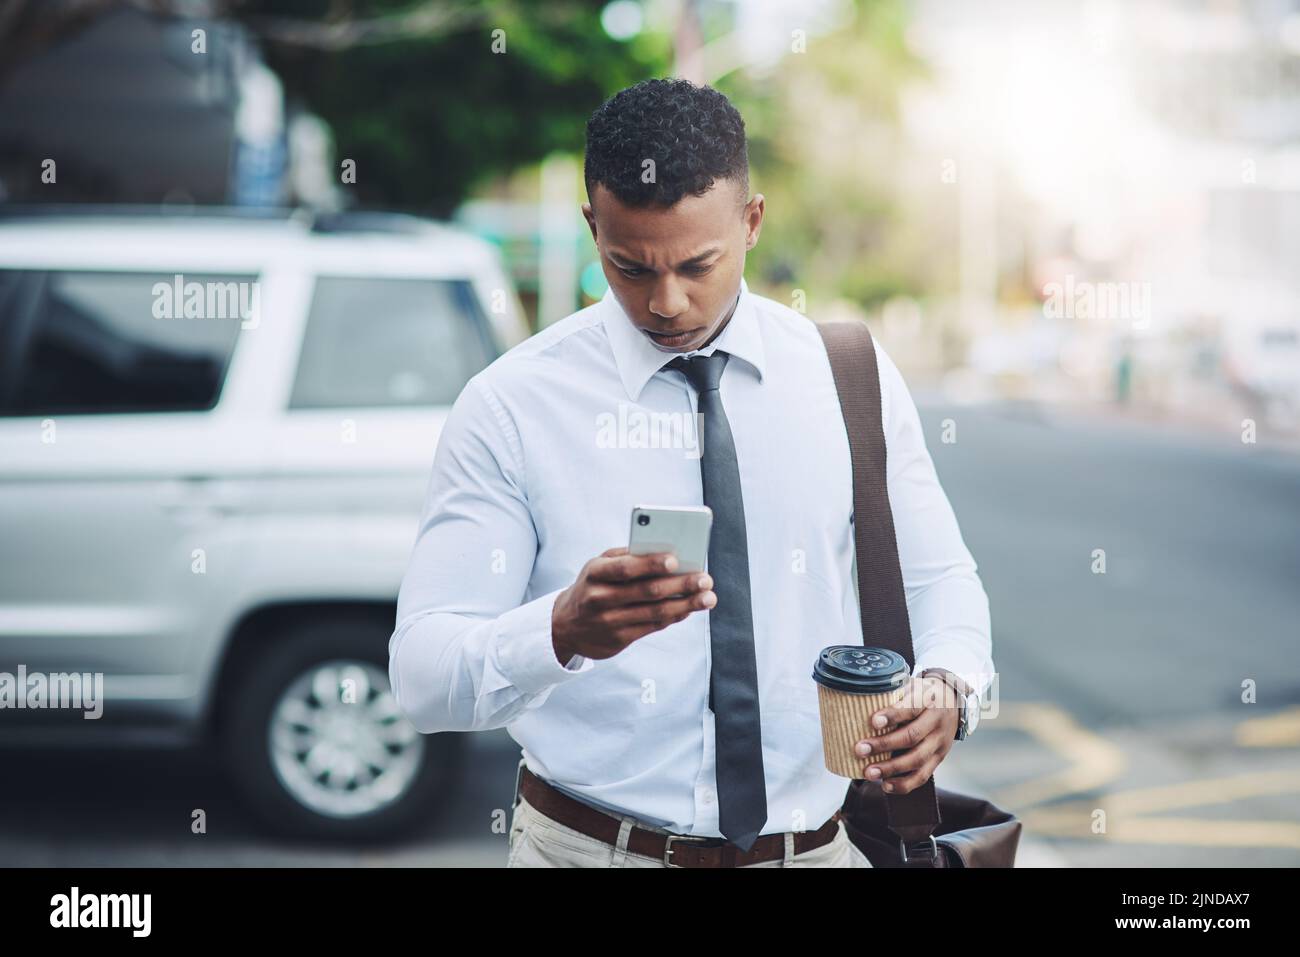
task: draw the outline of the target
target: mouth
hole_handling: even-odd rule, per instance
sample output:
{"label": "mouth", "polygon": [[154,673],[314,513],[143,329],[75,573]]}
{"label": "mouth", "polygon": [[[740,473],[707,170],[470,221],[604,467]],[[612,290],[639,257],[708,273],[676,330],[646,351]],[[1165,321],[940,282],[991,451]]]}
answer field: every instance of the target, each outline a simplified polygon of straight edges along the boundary
{"label": "mouth", "polygon": [[702,326],[682,332],[671,334],[658,333],[651,330],[642,330],[655,342],[661,345],[673,347],[686,344],[699,335],[702,330]]}

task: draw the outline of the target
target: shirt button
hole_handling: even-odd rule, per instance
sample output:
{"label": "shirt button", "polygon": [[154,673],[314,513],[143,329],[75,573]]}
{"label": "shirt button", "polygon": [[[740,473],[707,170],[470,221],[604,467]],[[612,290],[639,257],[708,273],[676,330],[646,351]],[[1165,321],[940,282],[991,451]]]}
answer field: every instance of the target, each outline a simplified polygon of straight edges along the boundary
{"label": "shirt button", "polygon": [[713,803],[715,795],[712,789],[706,789],[702,792],[701,797],[702,803],[708,805]]}

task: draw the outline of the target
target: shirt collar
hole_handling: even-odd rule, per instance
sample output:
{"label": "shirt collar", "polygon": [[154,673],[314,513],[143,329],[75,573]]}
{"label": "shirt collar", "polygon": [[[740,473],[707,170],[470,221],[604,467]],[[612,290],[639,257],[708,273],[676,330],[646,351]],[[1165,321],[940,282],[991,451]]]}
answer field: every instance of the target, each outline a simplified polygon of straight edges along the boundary
{"label": "shirt collar", "polygon": [[[674,358],[674,354],[661,351],[640,332],[622,309],[610,286],[602,300],[603,320],[621,380],[629,397],[635,402],[653,375]],[[745,361],[756,371],[761,382],[764,369],[764,354],[760,328],[753,298],[742,276],[738,303],[735,311],[721,333],[707,348],[680,355],[709,354],[717,348]]]}

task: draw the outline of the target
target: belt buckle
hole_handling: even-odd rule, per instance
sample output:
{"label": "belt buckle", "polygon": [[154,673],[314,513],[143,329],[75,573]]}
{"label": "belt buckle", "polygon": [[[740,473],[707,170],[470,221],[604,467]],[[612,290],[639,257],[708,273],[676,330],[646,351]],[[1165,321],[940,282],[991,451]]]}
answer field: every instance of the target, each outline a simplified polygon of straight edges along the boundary
{"label": "belt buckle", "polygon": [[684,868],[684,865],[677,865],[671,862],[672,846],[673,841],[695,841],[699,842],[714,841],[718,839],[707,836],[678,835],[668,835],[665,842],[663,862],[666,867],[673,867]]}
{"label": "belt buckle", "polygon": [[518,763],[516,774],[514,793],[512,804],[512,808],[518,806],[520,794],[520,787],[523,773],[525,769],[526,759],[521,757]]}

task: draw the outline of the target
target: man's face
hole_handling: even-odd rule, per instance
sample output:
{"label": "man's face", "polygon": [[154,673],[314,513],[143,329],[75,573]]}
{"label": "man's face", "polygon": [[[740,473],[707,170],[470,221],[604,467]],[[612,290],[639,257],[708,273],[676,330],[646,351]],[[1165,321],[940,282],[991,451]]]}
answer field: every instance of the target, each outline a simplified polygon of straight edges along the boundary
{"label": "man's face", "polygon": [[686,196],[670,209],[636,209],[623,204],[600,184],[596,184],[593,202],[582,207],[600,254],[602,267],[617,300],[643,335],[664,352],[686,352],[706,345],[722,330],[738,295],[747,250],[756,245],[764,210],[764,197],[757,193],[740,212],[737,206],[737,183],[721,178],[702,197]]}

